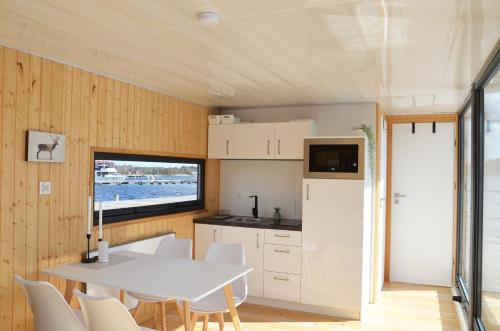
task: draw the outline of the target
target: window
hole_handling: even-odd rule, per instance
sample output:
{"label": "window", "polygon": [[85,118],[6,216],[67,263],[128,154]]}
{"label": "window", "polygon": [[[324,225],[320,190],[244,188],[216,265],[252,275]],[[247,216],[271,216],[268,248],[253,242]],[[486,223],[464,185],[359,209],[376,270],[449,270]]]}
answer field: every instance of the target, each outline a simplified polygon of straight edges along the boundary
{"label": "window", "polygon": [[473,84],[470,97],[460,113],[459,140],[459,191],[458,208],[459,222],[457,242],[458,259],[457,278],[457,285],[461,295],[457,299],[462,302],[468,316],[469,330],[478,331],[500,330],[500,135],[500,46],[499,44]]}
{"label": "window", "polygon": [[204,160],[187,158],[95,152],[94,157],[94,224],[98,224],[98,211],[102,203],[103,215],[103,223],[112,223],[120,221],[186,211],[204,209]]}
{"label": "window", "polygon": [[482,213],[482,264],[481,287],[481,319],[486,330],[500,330],[500,72],[497,68],[496,74],[489,80],[484,89],[484,114],[483,118],[484,142],[483,182],[482,189],[483,194]]}
{"label": "window", "polygon": [[471,193],[472,183],[471,179],[472,169],[472,157],[471,153],[472,149],[471,114],[471,106],[466,107],[461,115],[460,121],[462,136],[460,146],[460,178],[459,182],[461,205],[459,227],[459,263],[459,283],[465,296],[466,301],[468,301],[469,296],[470,282],[471,241],[472,205],[472,197]]}

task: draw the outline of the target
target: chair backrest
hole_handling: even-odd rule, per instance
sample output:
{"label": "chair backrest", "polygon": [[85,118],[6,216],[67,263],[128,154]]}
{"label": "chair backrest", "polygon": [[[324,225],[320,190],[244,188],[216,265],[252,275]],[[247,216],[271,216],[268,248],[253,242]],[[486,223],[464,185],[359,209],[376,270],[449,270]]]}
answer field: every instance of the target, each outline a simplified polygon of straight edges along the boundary
{"label": "chair backrest", "polygon": [[[208,262],[215,262],[220,263],[242,265],[246,265],[245,253],[243,245],[239,244],[228,244],[216,242],[210,245],[207,252],[204,260]],[[245,301],[248,293],[247,283],[247,279],[246,275],[236,280],[232,283],[233,291],[233,295]]]}
{"label": "chair backrest", "polygon": [[81,308],[89,330],[96,331],[139,331],[140,329],[136,322],[127,309],[120,301],[112,297],[96,297],[87,295],[75,289],[73,292],[77,297],[80,303]]}
{"label": "chair backrest", "polygon": [[42,281],[32,281],[26,280],[16,274],[15,279],[22,287],[34,316],[35,322],[35,329],[38,331],[86,331],[85,327],[74,313],[71,308],[56,288],[50,283]]}
{"label": "chair backrest", "polygon": [[168,257],[188,259],[192,259],[192,240],[188,239],[178,239],[171,237],[165,237],[159,244],[155,254]]}

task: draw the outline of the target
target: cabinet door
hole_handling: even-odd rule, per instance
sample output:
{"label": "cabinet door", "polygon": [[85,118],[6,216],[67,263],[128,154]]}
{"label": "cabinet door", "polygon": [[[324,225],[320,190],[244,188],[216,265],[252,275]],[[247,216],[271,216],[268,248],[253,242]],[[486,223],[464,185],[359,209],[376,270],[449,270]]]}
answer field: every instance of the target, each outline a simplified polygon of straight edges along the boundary
{"label": "cabinet door", "polygon": [[363,210],[364,180],[303,179],[302,235],[302,266],[301,289],[301,302],[305,304],[332,307],[338,307],[359,310],[362,302],[363,246]]}
{"label": "cabinet door", "polygon": [[195,224],[195,260],[203,260],[210,245],[215,242],[220,241],[221,235],[221,226],[216,225],[204,224]]}
{"label": "cabinet door", "polygon": [[253,267],[253,271],[248,274],[247,278],[249,295],[257,297],[263,297],[263,262],[264,258],[263,255],[264,249],[263,245],[264,239],[264,231],[261,229],[223,226],[222,229],[222,234],[221,241],[224,243],[238,243],[243,245],[245,250],[245,256],[247,265]]}
{"label": "cabinet door", "polygon": [[274,159],[274,123],[243,123],[234,125],[234,157],[240,159]]}
{"label": "cabinet door", "polygon": [[222,124],[220,125],[209,125],[208,140],[208,158],[213,159],[225,159],[233,157],[234,145],[234,124]]}
{"label": "cabinet door", "polygon": [[276,159],[303,159],[303,149],[304,137],[311,136],[313,133],[313,125],[311,121],[302,121],[296,122],[275,123],[275,155]]}

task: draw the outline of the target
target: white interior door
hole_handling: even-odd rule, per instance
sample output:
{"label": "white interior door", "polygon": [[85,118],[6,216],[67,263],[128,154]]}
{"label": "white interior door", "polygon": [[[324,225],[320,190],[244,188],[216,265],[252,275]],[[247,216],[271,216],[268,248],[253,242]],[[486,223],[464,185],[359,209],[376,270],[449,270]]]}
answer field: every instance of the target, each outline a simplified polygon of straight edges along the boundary
{"label": "white interior door", "polygon": [[452,272],[453,212],[454,145],[454,123],[436,123],[436,130],[433,134],[433,123],[417,123],[412,134],[412,124],[394,124],[392,143],[392,197],[391,201],[392,207],[390,261],[390,281],[443,286],[451,286]]}

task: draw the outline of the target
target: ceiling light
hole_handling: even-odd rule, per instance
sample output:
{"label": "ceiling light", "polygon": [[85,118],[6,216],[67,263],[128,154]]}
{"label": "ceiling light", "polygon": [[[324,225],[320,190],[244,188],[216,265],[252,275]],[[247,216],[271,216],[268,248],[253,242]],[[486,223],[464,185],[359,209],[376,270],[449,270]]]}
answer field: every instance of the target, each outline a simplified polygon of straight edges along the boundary
{"label": "ceiling light", "polygon": [[214,26],[219,24],[220,18],[219,14],[215,12],[211,12],[205,11],[207,12],[201,12],[198,14],[198,18],[200,23],[206,26]]}

